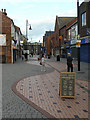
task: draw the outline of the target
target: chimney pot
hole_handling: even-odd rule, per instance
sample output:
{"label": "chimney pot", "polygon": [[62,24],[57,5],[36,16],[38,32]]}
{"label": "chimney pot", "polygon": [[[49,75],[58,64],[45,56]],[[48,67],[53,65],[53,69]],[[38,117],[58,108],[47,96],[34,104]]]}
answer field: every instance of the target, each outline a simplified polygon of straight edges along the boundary
{"label": "chimney pot", "polygon": [[1,10],[3,14],[3,9],[1,9]]}
{"label": "chimney pot", "polygon": [[6,9],[4,9],[4,13],[6,13]]}
{"label": "chimney pot", "polygon": [[7,15],[6,10],[5,8],[3,12],[6,16]]}

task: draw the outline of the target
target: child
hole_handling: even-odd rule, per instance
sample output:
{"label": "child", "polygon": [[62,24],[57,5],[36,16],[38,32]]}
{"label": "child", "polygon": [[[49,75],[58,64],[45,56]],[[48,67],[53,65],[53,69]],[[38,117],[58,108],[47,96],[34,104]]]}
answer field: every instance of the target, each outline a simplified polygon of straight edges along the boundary
{"label": "child", "polygon": [[43,53],[41,61],[42,64],[41,67],[41,71],[46,71],[45,64],[45,55]]}

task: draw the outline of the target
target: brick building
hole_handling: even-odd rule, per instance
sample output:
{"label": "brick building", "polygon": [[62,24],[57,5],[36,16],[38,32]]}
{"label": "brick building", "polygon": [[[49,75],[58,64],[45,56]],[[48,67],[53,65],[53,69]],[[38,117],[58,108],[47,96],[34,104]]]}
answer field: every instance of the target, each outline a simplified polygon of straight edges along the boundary
{"label": "brick building", "polygon": [[90,50],[89,52],[90,48],[90,1],[88,2],[84,2],[80,5],[79,10],[79,21],[80,19],[79,26],[79,32],[81,41],[80,54],[80,59],[81,61],[90,63]]}
{"label": "brick building", "polygon": [[19,49],[19,45],[21,37],[21,35],[22,35],[19,27],[15,26],[13,20],[7,16],[6,9],[3,10],[3,8],[1,12],[0,10],[1,21],[0,19],[0,26],[1,24],[0,29],[1,27],[0,31],[0,35],[6,36],[5,39],[5,43],[6,44],[2,45],[2,41],[4,40],[0,39],[0,48],[2,48],[2,53],[1,51],[0,56],[2,56],[2,62],[7,63],[11,63],[15,62],[17,58],[17,53],[19,52],[17,52]]}
{"label": "brick building", "polygon": [[50,55],[50,51],[51,53],[50,48],[50,38],[47,38],[55,32],[53,31],[46,31],[44,36],[43,37],[43,53],[47,54],[45,55]]}
{"label": "brick building", "polygon": [[[66,57],[66,48],[64,46],[64,41],[65,43],[67,39],[66,35],[67,37],[66,32],[66,26],[69,22],[75,18],[76,17],[60,17],[56,16],[55,27],[55,55],[60,55],[62,57]],[[62,36],[61,38],[59,37]]]}
{"label": "brick building", "polygon": [[54,33],[53,33],[47,37],[45,41],[45,47],[47,51],[47,55],[52,55],[53,57],[54,53]]}
{"label": "brick building", "polygon": [[78,17],[75,18],[70,22],[66,25],[67,39],[66,44],[65,42],[66,46],[65,44],[66,48],[67,55],[69,51],[70,54],[71,52],[71,54],[73,58],[77,58],[77,51],[76,44],[78,32],[77,18]]}
{"label": "brick building", "polygon": [[[1,52],[2,57],[2,60],[5,62],[10,63],[12,62],[12,58],[11,45],[12,44],[11,41],[11,25],[12,21],[7,15],[5,10],[1,12],[0,11],[2,18],[2,20],[0,21],[2,25],[2,31],[0,31],[0,34],[6,35],[6,42],[5,40],[6,44],[2,46],[0,46],[2,49],[2,54]],[[5,60],[3,60],[3,59],[4,59]]]}

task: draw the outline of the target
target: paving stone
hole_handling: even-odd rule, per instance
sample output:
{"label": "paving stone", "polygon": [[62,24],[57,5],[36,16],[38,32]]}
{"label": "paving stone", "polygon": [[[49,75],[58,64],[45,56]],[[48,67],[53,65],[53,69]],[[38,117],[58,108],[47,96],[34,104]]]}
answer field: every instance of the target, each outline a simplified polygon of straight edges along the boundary
{"label": "paving stone", "polygon": [[[13,114],[15,118],[20,118],[21,116],[22,115],[28,113],[26,112],[30,113],[39,114],[39,116],[41,119],[43,115],[32,107],[25,102],[15,94],[13,92],[11,89],[12,85],[17,81],[20,79],[25,78],[23,77],[31,76],[39,74],[43,74],[41,72],[40,66],[38,66],[25,63],[27,62],[23,62],[20,60],[16,60],[18,61],[14,64],[3,64],[2,67],[2,114],[3,118],[11,118],[9,117],[13,115],[11,114]],[[47,67],[47,73],[53,71],[53,69],[49,67],[48,69]],[[27,107],[24,106],[28,106],[28,110]],[[8,111],[8,115],[7,113]]]}

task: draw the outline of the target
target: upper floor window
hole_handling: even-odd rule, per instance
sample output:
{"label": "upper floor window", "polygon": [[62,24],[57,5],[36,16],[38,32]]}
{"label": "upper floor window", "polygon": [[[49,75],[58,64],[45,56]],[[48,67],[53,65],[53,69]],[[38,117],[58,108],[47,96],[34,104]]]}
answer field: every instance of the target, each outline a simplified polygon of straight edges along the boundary
{"label": "upper floor window", "polygon": [[85,26],[86,24],[86,13],[85,11],[82,15],[82,26]]}

